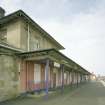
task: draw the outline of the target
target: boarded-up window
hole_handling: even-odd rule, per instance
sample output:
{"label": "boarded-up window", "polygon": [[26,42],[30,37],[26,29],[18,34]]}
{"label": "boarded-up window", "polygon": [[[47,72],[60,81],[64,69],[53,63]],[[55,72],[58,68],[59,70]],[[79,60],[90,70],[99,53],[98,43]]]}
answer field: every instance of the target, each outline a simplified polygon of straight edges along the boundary
{"label": "boarded-up window", "polygon": [[67,75],[68,74],[64,73],[64,79],[67,79]]}
{"label": "boarded-up window", "polygon": [[7,40],[7,29],[1,29],[0,32],[0,41],[6,42]]}
{"label": "boarded-up window", "polygon": [[34,80],[35,84],[36,84],[41,82],[41,66],[39,64],[35,64],[34,67]]}

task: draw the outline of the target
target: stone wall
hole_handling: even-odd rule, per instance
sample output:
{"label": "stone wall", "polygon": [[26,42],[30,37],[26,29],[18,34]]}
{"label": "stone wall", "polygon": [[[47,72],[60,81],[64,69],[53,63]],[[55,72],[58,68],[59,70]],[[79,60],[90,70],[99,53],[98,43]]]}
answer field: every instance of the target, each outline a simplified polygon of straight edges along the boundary
{"label": "stone wall", "polygon": [[0,55],[0,101],[3,101],[8,99],[13,98],[17,96],[19,92],[19,88],[18,83],[19,85],[18,80],[18,63],[15,57],[7,55]]}

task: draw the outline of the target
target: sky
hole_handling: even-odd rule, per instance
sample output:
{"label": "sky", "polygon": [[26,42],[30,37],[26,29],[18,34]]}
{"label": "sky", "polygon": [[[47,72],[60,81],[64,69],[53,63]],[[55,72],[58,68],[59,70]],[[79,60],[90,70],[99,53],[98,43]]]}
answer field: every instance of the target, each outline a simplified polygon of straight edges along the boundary
{"label": "sky", "polygon": [[26,12],[29,16],[51,35],[66,48],[64,51],[60,51],[70,58],[79,64],[87,70],[96,74],[105,75],[105,0],[0,0],[0,6],[2,6],[6,11],[6,15],[15,11],[19,9],[21,9]]}

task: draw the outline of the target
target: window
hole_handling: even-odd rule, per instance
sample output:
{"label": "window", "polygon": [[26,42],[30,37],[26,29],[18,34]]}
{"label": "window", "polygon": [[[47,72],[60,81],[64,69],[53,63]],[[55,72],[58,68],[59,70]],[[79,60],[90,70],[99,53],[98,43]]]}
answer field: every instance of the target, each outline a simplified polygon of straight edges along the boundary
{"label": "window", "polygon": [[33,42],[33,49],[35,50],[39,49],[39,41],[36,39],[34,39]]}
{"label": "window", "polygon": [[39,49],[39,41],[37,39],[35,42],[35,48],[38,49]]}
{"label": "window", "polygon": [[31,37],[31,50],[38,50],[40,47],[39,40],[36,38],[35,37]]}
{"label": "window", "polygon": [[6,42],[7,40],[7,29],[1,29],[0,32],[0,41]]}

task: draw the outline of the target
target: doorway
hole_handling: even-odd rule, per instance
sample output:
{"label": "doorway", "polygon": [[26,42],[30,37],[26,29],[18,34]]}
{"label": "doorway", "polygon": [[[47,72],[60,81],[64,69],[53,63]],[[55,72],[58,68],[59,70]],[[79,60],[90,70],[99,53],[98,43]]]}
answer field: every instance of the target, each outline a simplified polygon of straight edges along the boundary
{"label": "doorway", "polygon": [[56,73],[53,73],[53,88],[57,87],[56,86]]}

